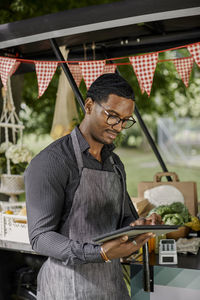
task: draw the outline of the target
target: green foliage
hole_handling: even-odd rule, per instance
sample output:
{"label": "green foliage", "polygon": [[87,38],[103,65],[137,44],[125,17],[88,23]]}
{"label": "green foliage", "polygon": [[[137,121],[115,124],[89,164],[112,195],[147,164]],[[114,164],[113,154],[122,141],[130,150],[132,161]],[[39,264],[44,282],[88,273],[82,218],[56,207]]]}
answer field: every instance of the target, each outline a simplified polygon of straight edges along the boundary
{"label": "green foliage", "polygon": [[0,174],[6,173],[7,169],[7,163],[6,158],[4,154],[5,153],[0,153]]}
{"label": "green foliage", "polygon": [[28,163],[25,162],[16,164],[11,163],[10,170],[11,170],[11,174],[23,174],[27,166],[27,164]]}
{"label": "green foliage", "polygon": [[[28,163],[26,162],[22,162],[14,163],[11,159],[10,162],[10,168],[11,174],[22,174],[25,170],[27,166]],[[0,154],[0,174],[4,174],[7,173],[7,162],[5,154],[5,152],[1,153]]]}
{"label": "green foliage", "polygon": [[47,1],[36,0],[32,1],[28,0],[3,0],[0,6],[0,24],[11,22],[24,19],[35,17],[47,14],[54,13],[65,10],[82,7],[107,3],[119,1],[120,0],[83,0],[79,1],[69,0],[45,0]]}

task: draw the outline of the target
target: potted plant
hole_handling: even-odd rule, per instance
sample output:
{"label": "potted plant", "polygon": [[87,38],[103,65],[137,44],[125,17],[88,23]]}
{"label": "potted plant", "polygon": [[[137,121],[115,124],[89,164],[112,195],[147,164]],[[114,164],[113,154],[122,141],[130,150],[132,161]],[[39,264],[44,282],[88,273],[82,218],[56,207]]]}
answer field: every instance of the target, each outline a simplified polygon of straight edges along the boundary
{"label": "potted plant", "polygon": [[23,191],[24,189],[24,185],[23,174],[27,166],[31,160],[32,158],[32,154],[28,148],[24,145],[13,144],[9,142],[10,143],[2,143],[0,147],[0,160],[1,182],[1,192],[4,192],[12,194],[18,194],[18,193]]}

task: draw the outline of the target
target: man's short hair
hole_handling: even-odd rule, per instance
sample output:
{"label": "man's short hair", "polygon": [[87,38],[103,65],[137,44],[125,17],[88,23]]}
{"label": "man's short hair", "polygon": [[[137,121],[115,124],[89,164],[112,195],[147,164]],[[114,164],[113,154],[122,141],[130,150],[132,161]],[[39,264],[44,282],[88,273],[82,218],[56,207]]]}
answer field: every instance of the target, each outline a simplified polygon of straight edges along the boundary
{"label": "man's short hair", "polygon": [[87,93],[87,98],[91,98],[93,101],[98,102],[106,102],[110,94],[112,94],[129,99],[131,99],[135,102],[135,97],[133,89],[125,79],[119,75],[115,73],[108,73],[102,75],[95,80],[90,87]]}

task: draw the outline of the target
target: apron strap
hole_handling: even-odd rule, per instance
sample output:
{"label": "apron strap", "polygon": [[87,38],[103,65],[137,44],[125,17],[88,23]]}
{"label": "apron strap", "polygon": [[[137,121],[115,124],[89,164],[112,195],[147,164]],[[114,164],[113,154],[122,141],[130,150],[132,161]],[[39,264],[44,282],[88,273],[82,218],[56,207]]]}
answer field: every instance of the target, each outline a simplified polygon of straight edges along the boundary
{"label": "apron strap", "polygon": [[[115,163],[113,158],[114,157],[110,156],[110,161],[112,164],[114,171],[119,175],[120,175],[122,183],[123,194],[122,205],[122,209],[120,221],[119,226],[121,228],[122,223],[124,215],[124,210],[126,194],[126,184],[124,176],[122,171],[119,166]],[[137,212],[132,202],[128,196],[128,201],[130,210],[135,219],[138,219],[139,217]]]}
{"label": "apron strap", "polygon": [[72,142],[74,150],[75,156],[76,158],[79,171],[79,174],[80,176],[83,168],[83,161],[81,152],[79,144],[76,133],[76,130],[75,127],[71,133]]}
{"label": "apron strap", "polygon": [[114,161],[112,156],[111,154],[109,158],[112,165],[114,171],[117,175],[121,177],[121,171],[120,173],[117,167],[117,166]]}
{"label": "apron strap", "polygon": [[125,196],[126,198],[126,185],[124,176],[121,170],[117,164],[115,163],[113,158],[112,156],[112,154],[109,158],[112,165],[115,173],[121,178],[122,186],[122,196],[123,194],[122,198],[121,215],[119,224],[119,228],[121,228],[124,216]]}

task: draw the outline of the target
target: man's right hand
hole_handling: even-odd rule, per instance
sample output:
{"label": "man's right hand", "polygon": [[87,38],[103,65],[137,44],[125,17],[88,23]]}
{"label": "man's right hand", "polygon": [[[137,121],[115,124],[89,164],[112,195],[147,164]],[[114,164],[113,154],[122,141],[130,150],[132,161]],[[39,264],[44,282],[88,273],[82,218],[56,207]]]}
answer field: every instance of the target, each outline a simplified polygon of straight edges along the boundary
{"label": "man's right hand", "polygon": [[154,233],[147,233],[136,236],[132,241],[128,241],[128,237],[129,236],[125,235],[119,238],[106,242],[102,244],[102,247],[107,256],[109,260],[117,258],[127,257],[131,255],[134,252],[140,249],[150,238],[154,237]]}

